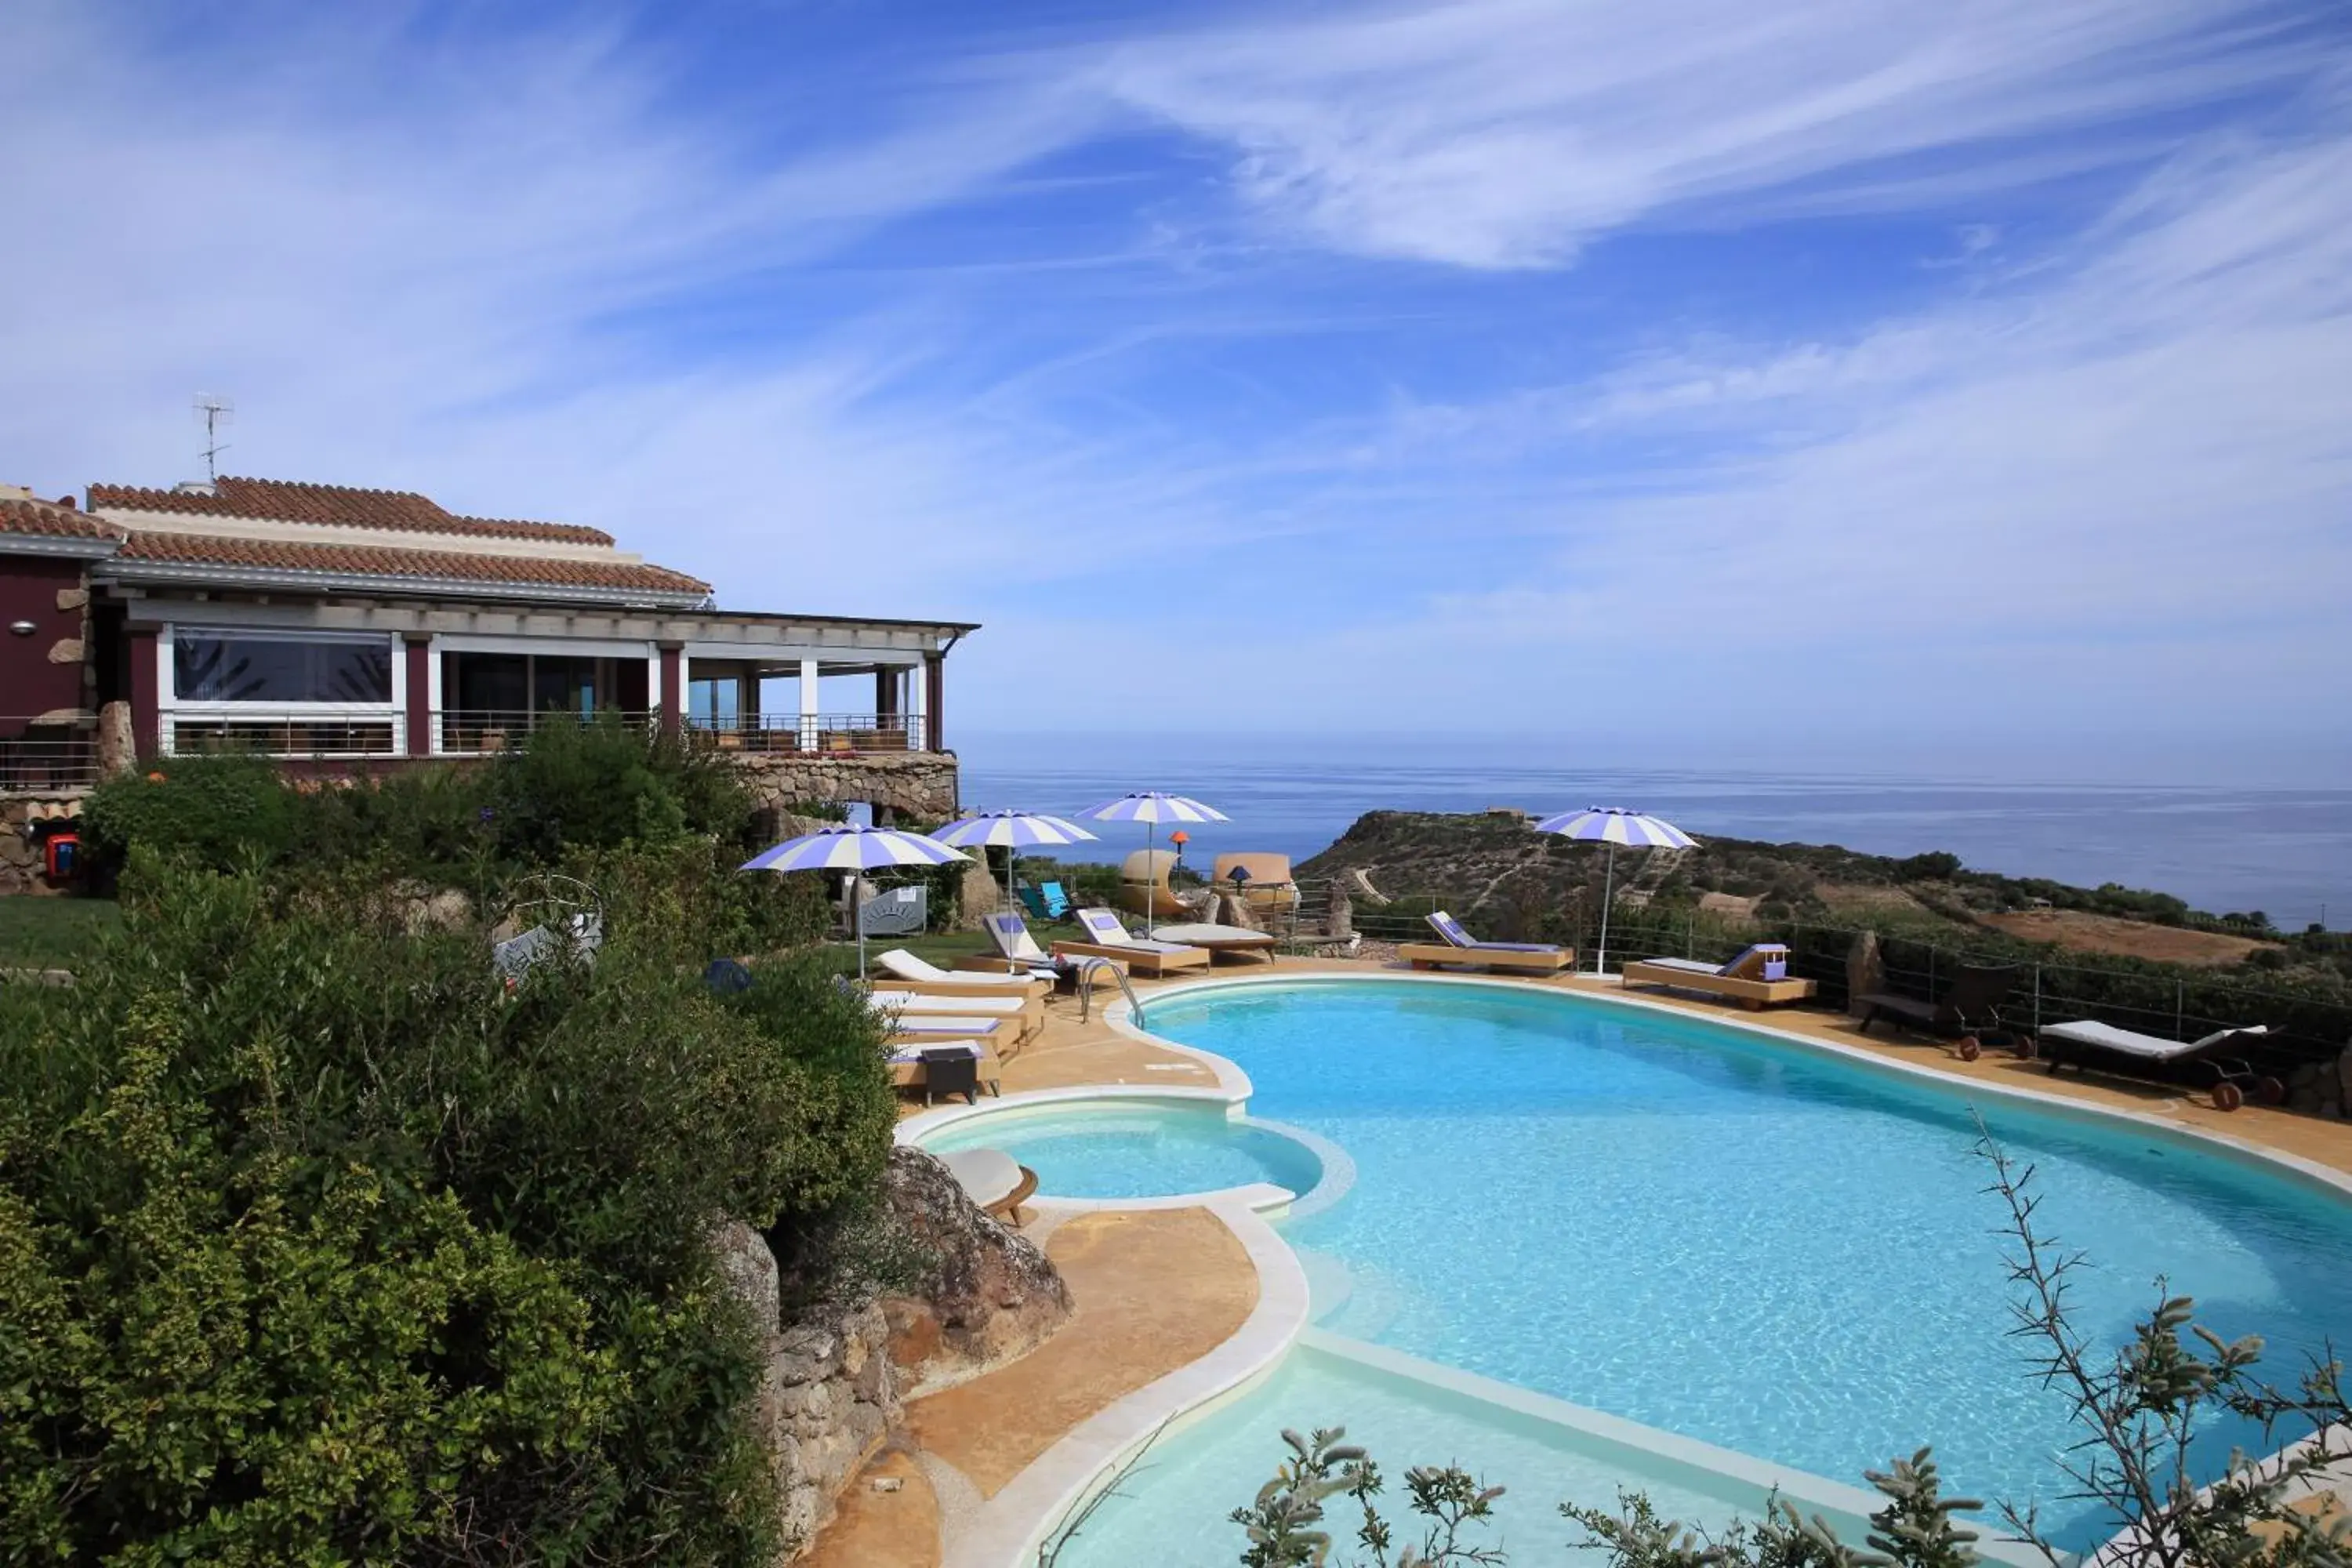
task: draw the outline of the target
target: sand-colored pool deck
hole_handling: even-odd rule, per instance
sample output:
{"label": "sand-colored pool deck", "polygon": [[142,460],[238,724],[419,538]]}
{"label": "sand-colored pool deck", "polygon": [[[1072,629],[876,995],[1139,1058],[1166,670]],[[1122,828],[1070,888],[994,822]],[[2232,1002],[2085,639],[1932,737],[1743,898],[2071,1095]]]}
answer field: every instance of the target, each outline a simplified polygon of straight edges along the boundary
{"label": "sand-colored pool deck", "polygon": [[[1258,1278],[1241,1240],[1208,1208],[1069,1211],[1046,1203],[1028,1211],[1027,1227],[1066,1275],[1076,1308],[1071,1322],[1038,1350],[979,1379],[909,1403],[903,1434],[842,1495],[839,1516],[803,1561],[822,1568],[930,1568],[948,1560],[958,1533],[978,1509],[1062,1437],[1118,1399],[1209,1354],[1239,1329],[1257,1300]],[[2097,1077],[2052,1076],[2042,1064],[1995,1052],[1965,1063],[1942,1043],[1910,1035],[1861,1034],[1853,1019],[1816,1008],[1780,1008],[1761,1015],[1706,1000],[1579,977],[1510,979],[1511,984],[1628,996],[1735,1024],[1759,1024],[1966,1080],[2021,1089],[2137,1113],[2352,1173],[2352,1125],[2252,1104],[2223,1113],[2200,1093]],[[1101,997],[1083,1022],[1076,998],[1054,997],[1041,1032],[1001,1066],[1004,1094],[1098,1086],[1216,1089],[1217,1073],[1195,1058],[1120,1034],[1107,1022]],[[1274,975],[1401,975],[1404,970],[1363,960],[1283,960]],[[1139,996],[1204,979],[1198,973],[1176,981],[1135,981]],[[1210,979],[1244,978],[1265,969],[1220,966]]]}

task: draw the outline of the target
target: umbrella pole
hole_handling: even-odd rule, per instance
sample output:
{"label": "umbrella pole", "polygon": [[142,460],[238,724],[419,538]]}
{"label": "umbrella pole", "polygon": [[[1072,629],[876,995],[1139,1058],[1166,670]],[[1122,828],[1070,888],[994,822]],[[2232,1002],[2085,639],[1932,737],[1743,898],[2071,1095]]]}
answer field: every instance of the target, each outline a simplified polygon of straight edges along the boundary
{"label": "umbrella pole", "polygon": [[1608,844],[1604,875],[1604,895],[1600,931],[1600,942],[1595,972],[1596,977],[1605,977],[1605,964],[1608,927],[1613,895],[1613,859],[1615,845],[1613,841]]}

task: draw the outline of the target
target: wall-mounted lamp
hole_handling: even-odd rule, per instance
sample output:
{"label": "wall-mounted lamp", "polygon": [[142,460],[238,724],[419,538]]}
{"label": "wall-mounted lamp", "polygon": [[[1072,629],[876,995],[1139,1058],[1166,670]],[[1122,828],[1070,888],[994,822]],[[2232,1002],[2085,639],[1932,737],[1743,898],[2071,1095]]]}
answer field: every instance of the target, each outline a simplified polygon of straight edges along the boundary
{"label": "wall-mounted lamp", "polygon": [[19,619],[10,623],[8,628],[12,634],[21,637],[29,637],[35,635],[38,628],[34,621],[27,619]]}

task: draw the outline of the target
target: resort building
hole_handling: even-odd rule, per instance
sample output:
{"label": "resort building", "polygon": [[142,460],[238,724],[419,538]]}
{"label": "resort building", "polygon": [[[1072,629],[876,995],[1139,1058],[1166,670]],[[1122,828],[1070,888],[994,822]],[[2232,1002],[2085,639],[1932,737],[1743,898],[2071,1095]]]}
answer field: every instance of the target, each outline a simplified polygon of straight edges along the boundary
{"label": "resort building", "polygon": [[[972,625],[719,609],[709,583],[645,561],[593,527],[455,515],[421,494],[225,477],[164,489],[95,483],[80,503],[0,487],[0,792],[23,793],[87,784],[109,744],[142,761],[229,746],[265,752],[302,772],[356,773],[425,759],[478,756],[514,746],[536,724],[603,713],[696,733],[739,757],[768,799],[867,802],[881,811],[947,815],[957,805],[954,761],[944,738],[944,658]],[[107,714],[129,732],[109,742]]]}

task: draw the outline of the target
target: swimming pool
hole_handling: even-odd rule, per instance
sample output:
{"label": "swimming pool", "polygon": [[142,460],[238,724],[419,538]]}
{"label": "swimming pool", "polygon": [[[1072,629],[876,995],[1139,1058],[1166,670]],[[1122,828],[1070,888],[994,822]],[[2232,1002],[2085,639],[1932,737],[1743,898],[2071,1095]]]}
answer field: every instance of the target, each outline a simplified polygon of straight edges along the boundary
{"label": "swimming pool", "polygon": [[[1974,1110],[2010,1151],[2038,1166],[2042,1226],[2095,1264],[2075,1279],[2074,1326],[2096,1343],[2120,1344],[2166,1275],[2220,1333],[2263,1332],[2273,1374],[2288,1382],[2328,1335],[2352,1340],[2352,1207],[2315,1184],[2147,1129],[1962,1093],[1696,1019],[1521,988],[1388,980],[1246,984],[1171,995],[1147,1007],[1144,1028],[1234,1060],[1255,1081],[1253,1107],[1328,1139],[1353,1159],[1355,1184],[1336,1205],[1282,1227],[1317,1280],[1323,1328],[1838,1480],[1931,1441],[1955,1489],[1991,1499],[2035,1500],[2064,1544],[2090,1545],[2104,1521],[2064,1499],[2059,1459],[2071,1436],[2062,1398],[2031,1383],[2026,1348],[2011,1336],[2000,1199],[1986,1194]],[[2216,1425],[2202,1462],[2217,1474],[2235,1435]],[[1450,1456],[1393,1455],[1391,1469]]]}
{"label": "swimming pool", "polygon": [[1005,1110],[967,1119],[920,1138],[921,1146],[936,1154],[979,1147],[1000,1149],[1037,1173],[1042,1196],[1092,1199],[1146,1198],[1206,1193],[1265,1183],[1303,1196],[1317,1188],[1324,1174],[1324,1162],[1313,1149],[1276,1129],[1229,1117],[1223,1106],[1082,1105],[1037,1110]]}

